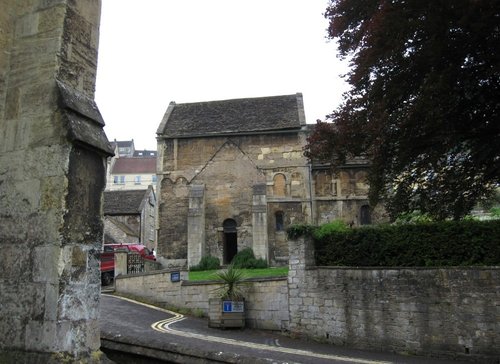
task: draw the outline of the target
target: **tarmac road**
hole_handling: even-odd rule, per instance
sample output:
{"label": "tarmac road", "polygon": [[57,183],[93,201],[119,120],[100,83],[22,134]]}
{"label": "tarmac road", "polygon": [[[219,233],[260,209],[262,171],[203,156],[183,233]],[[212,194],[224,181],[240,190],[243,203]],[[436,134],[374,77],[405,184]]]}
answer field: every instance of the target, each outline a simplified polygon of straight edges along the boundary
{"label": "tarmac road", "polygon": [[208,327],[207,320],[185,316],[134,301],[110,295],[101,295],[101,343],[103,348],[114,350],[124,350],[137,354],[176,363],[304,363],[349,363],[372,364],[406,363],[411,364],[434,364],[457,363],[452,361],[355,350],[302,340],[293,339],[279,333],[258,330],[244,329],[222,330]]}

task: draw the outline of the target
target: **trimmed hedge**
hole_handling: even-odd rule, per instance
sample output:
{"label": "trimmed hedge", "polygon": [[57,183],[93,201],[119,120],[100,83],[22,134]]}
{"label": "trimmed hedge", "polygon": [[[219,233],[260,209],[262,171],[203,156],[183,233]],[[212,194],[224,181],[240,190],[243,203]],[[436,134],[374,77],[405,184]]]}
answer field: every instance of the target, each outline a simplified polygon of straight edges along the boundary
{"label": "trimmed hedge", "polygon": [[317,266],[386,266],[390,267],[401,266],[415,267],[446,266],[491,266],[500,265],[500,219],[491,221],[450,221],[429,223],[398,225],[382,225],[351,229],[345,232],[334,231],[318,240],[316,234],[312,234],[314,240]]}

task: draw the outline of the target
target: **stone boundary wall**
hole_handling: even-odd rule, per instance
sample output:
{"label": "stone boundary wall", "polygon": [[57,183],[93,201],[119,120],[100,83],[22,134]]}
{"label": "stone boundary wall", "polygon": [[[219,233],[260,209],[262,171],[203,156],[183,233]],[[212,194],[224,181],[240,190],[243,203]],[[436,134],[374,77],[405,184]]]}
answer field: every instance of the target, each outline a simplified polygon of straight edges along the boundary
{"label": "stone boundary wall", "polygon": [[[159,304],[180,308],[187,308],[193,310],[201,310],[206,316],[208,312],[208,304],[209,298],[217,297],[217,290],[222,284],[207,281],[195,282],[188,282],[188,271],[180,271],[181,282],[171,282],[171,273],[177,270],[165,270],[161,271],[115,277],[115,293],[137,296]],[[288,291],[286,278],[269,278],[267,279],[253,279],[247,280],[244,287],[246,302],[246,327],[271,330],[288,330],[289,317],[288,312]]]}
{"label": "stone boundary wall", "polygon": [[[382,268],[314,267],[314,252],[311,241],[300,239],[296,241],[289,241],[290,253],[290,271],[287,279],[250,280],[246,289],[247,327],[288,331],[292,334],[344,346],[365,349],[497,363],[500,356],[500,267],[424,268]],[[211,282],[170,282],[170,270],[133,276],[117,277],[116,282],[116,292],[140,296],[159,303],[208,312],[208,299],[215,296],[219,284]],[[188,271],[182,271],[180,280],[187,279]]]}
{"label": "stone boundary wall", "polygon": [[310,267],[314,254],[312,242],[301,240],[290,242],[291,255],[289,276],[290,312],[290,329],[293,333],[329,342],[335,345],[344,345],[357,348],[413,354],[472,359],[489,358],[496,361],[500,356],[500,267],[458,268],[360,268]]}

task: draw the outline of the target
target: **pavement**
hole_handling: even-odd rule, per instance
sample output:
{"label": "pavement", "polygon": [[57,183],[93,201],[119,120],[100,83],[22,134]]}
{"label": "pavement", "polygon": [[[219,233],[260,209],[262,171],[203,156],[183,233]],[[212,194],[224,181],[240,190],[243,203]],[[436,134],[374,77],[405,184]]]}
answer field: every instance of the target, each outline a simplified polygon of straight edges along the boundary
{"label": "pavement", "polygon": [[[394,363],[423,364],[437,364],[456,363],[456,361],[357,350],[293,338],[276,332],[248,329],[225,329],[209,328],[207,319],[183,316],[177,313],[116,296],[101,294],[101,344],[103,351],[118,352],[127,352],[138,356],[134,363],[158,363],[162,362],[179,363],[277,363],[312,363],[316,364],[335,363],[385,364]],[[148,357],[146,361],[140,361],[139,357]]]}

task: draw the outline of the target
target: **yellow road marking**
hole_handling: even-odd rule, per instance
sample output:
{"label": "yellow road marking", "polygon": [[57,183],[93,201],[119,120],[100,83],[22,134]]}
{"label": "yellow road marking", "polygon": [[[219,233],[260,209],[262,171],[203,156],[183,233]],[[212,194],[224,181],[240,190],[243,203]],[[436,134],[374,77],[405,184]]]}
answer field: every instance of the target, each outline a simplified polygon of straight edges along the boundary
{"label": "yellow road marking", "polygon": [[380,361],[343,356],[316,353],[311,351],[295,349],[283,347],[275,347],[262,344],[243,341],[232,339],[186,332],[171,328],[170,326],[185,319],[184,315],[168,310],[157,307],[130,299],[118,296],[107,295],[107,296],[114,297],[173,315],[173,317],[155,322],[150,326],[156,331],[189,338],[193,338],[210,342],[214,342],[257,349],[292,354],[296,355],[349,362],[363,364],[392,364],[392,362],[386,361]]}

